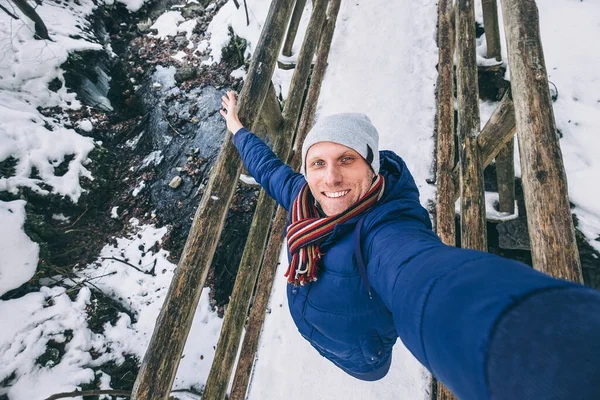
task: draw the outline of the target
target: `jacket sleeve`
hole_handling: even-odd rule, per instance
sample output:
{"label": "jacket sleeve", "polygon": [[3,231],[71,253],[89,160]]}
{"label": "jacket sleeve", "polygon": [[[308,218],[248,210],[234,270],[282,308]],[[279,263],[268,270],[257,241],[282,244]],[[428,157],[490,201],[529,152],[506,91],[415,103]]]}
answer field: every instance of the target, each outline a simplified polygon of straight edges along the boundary
{"label": "jacket sleeve", "polygon": [[293,201],[305,183],[304,177],[299,173],[294,172],[289,166],[281,161],[268,147],[261,139],[245,128],[241,128],[233,137],[233,142],[238,150],[244,164],[249,172],[268,194],[287,210],[289,210]]}
{"label": "jacket sleeve", "polygon": [[[460,249],[444,245],[434,233],[420,224],[408,219],[396,219],[373,225],[364,248],[368,262],[368,277],[375,291],[382,299],[392,314],[399,337],[416,358],[461,399],[478,399],[497,398],[491,392],[486,375],[490,340],[500,319],[516,304],[529,297],[562,288],[576,288],[580,290],[588,290],[577,284],[554,279],[518,262],[479,251]],[[554,298],[554,302],[561,302],[560,298]],[[523,398],[522,394],[513,398]]]}

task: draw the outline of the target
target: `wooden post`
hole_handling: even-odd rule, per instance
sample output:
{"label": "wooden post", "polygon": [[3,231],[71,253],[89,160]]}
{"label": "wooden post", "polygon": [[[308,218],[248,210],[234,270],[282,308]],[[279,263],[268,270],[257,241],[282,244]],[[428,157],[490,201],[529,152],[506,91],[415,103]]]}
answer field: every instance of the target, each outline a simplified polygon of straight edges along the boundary
{"label": "wooden post", "polygon": [[[157,400],[164,400],[168,398],[185,343],[225,219],[241,168],[241,164],[237,151],[228,135],[217,159],[204,194],[198,208],[180,260],[159,316],[149,345],[133,388],[132,399]],[[239,101],[241,120],[253,128],[256,123],[270,84],[276,61],[293,4],[291,0],[274,0],[271,5],[264,28],[259,39]]]}
{"label": "wooden post", "polygon": [[515,210],[515,186],[514,163],[514,139],[512,139],[501,150],[496,157],[496,170],[499,198],[499,211],[513,214]]}
{"label": "wooden post", "polygon": [[498,61],[502,61],[501,52],[501,46],[499,29],[497,1],[495,0],[482,0],[483,18],[487,47],[487,58],[494,58]]}
{"label": "wooden post", "polygon": [[502,0],[505,29],[508,47],[508,60],[511,73],[511,82],[519,144],[522,175],[533,264],[534,268],[559,278],[582,282],[582,273],[568,197],[567,184],[549,90],[548,81],[539,28],[539,17],[536,5],[534,0]]}
{"label": "wooden post", "polygon": [[297,0],[293,11],[291,20],[289,25],[289,29],[285,40],[282,52],[283,56],[290,57],[292,54],[292,49],[293,45],[298,29],[301,18],[306,2],[306,0]]}
{"label": "wooden post", "polygon": [[479,112],[479,96],[475,46],[475,31],[474,2],[469,0],[457,0],[456,31],[457,57],[458,135],[459,139],[461,176],[460,180],[461,200],[461,241],[462,247],[487,251],[487,239],[485,206],[483,182],[483,171],[477,139],[480,127]]}
{"label": "wooden post", "polygon": [[[445,244],[452,246],[456,245],[454,194],[455,186],[452,172],[455,157],[454,128],[454,70],[455,34],[452,15],[455,11],[452,0],[439,0],[438,7],[438,47],[439,57],[438,66],[437,95],[437,177],[436,181],[437,187],[436,232]],[[432,400],[454,400],[453,396],[443,383],[432,377],[432,385],[435,385],[435,390],[432,390]]]}
{"label": "wooden post", "polygon": [[454,43],[455,37],[454,28],[450,20],[453,5],[451,0],[440,0],[438,4],[438,47],[439,51],[437,93],[437,195],[436,228],[437,233],[445,244],[454,246],[456,237],[455,228],[455,201],[454,196],[455,190],[452,172],[455,156],[454,131]]}
{"label": "wooden post", "polygon": [[[246,244],[238,270],[236,279],[219,338],[213,363],[206,384],[203,395],[204,400],[224,400],[237,353],[252,294],[259,271],[265,245],[276,202],[263,191],[261,191]],[[283,113],[284,117],[283,130],[276,137],[273,150],[277,156],[285,160],[290,151],[300,111],[300,107],[310,71],[311,63],[323,25],[328,0],[315,0],[315,6],[307,30],[299,57],[297,67],[294,72],[290,86],[289,94]]]}
{"label": "wooden post", "polygon": [[[275,273],[277,269],[281,246],[282,246],[287,218],[287,212],[282,207],[278,207],[264,256],[257,284],[254,303],[251,309],[245,337],[242,346],[230,395],[230,400],[243,400],[245,397],[256,352]],[[340,0],[331,0],[327,22],[323,31],[317,54],[317,60],[314,67],[310,85],[300,121],[294,148],[303,142],[312,124],[319,96],[322,81],[327,65],[327,60],[336,21],[340,6]],[[296,157],[297,151],[289,164],[295,169],[299,168],[300,162],[300,156]]]}

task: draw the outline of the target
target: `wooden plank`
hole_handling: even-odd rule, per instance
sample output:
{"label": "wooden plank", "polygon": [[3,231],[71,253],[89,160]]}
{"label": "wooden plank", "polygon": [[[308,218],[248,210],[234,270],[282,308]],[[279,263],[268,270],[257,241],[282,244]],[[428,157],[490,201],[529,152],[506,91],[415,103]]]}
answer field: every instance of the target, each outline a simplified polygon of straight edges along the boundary
{"label": "wooden plank", "polygon": [[458,126],[460,168],[461,214],[461,247],[487,251],[487,234],[485,216],[485,205],[483,181],[483,171],[480,152],[477,142],[480,127],[479,112],[479,96],[475,44],[475,28],[474,5],[473,1],[467,0],[458,0],[456,20],[457,70]]}
{"label": "wooden plank", "polygon": [[[264,256],[257,285],[254,303],[251,310],[243,343],[230,395],[230,400],[242,400],[246,397],[246,393],[264,319],[267,306],[270,296],[272,285],[277,268],[287,220],[287,212],[282,207],[278,207]],[[327,61],[341,0],[331,0],[328,12],[328,18],[323,31],[317,54],[317,60],[312,75],[309,89],[300,121],[294,147],[299,148],[311,127],[318,101],[322,81],[327,65]],[[300,156],[295,156],[300,152],[296,152],[292,158],[290,164],[294,169],[298,169],[300,165]]]}
{"label": "wooden plank", "polygon": [[499,199],[499,211],[513,214],[515,210],[515,183],[514,160],[514,139],[511,139],[498,154],[496,157],[496,170]]}
{"label": "wooden plank", "polygon": [[[159,316],[149,345],[133,388],[132,399],[161,400],[168,398],[195,312],[224,222],[241,168],[241,162],[229,135],[228,135],[217,159],[204,194],[198,208],[180,260]],[[293,4],[292,0],[274,0],[271,5],[264,28],[259,39],[239,101],[240,119],[253,129],[270,85],[276,61]]]}
{"label": "wooden plank", "polygon": [[[221,400],[225,397],[238,349],[252,294],[259,271],[264,249],[276,202],[263,191],[261,191],[246,244],[238,270],[233,290],[219,338],[213,363],[204,389],[203,400]],[[318,44],[318,39],[325,20],[328,0],[315,0],[314,7],[299,56],[298,63],[293,75],[283,114],[283,130],[276,135],[273,151],[279,158],[286,159],[291,149],[293,138],[301,109],[301,105],[310,72],[311,62]]]}
{"label": "wooden plank", "polygon": [[297,0],[294,8],[289,26],[288,32],[283,46],[282,53],[284,56],[289,57],[292,55],[292,47],[296,37],[299,25],[303,12],[303,10],[306,4],[306,0]]}
{"label": "wooden plank", "polygon": [[487,58],[494,58],[498,61],[502,61],[501,52],[501,45],[498,18],[498,9],[496,0],[482,0],[483,18],[483,22],[487,46]]}
{"label": "wooden plank", "polygon": [[535,0],[503,0],[502,5],[508,49],[508,60],[511,73],[511,81],[518,135],[523,187],[524,191],[532,255],[533,266],[537,269],[559,278],[582,282],[582,273],[568,197],[567,183],[552,106],[544,57],[539,28],[539,16]]}
{"label": "wooden plank", "polygon": [[436,228],[437,233],[445,244],[454,246],[456,237],[455,226],[455,201],[454,194],[456,190],[452,173],[455,156],[454,105],[454,42],[455,38],[454,27],[450,20],[453,10],[452,0],[440,0],[438,4],[438,47],[439,51],[437,93],[437,152],[437,195]]}

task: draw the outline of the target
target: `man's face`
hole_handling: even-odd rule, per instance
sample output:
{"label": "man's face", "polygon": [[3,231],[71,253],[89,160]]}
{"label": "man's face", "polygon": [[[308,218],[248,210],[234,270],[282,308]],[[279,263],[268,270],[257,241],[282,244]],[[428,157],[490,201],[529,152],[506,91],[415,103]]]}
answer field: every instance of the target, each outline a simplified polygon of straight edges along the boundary
{"label": "man's face", "polygon": [[306,177],[310,190],[326,215],[331,216],[341,213],[346,210],[367,193],[371,186],[374,177],[374,173],[368,163],[355,150],[333,142],[321,142],[309,147],[306,158]]}

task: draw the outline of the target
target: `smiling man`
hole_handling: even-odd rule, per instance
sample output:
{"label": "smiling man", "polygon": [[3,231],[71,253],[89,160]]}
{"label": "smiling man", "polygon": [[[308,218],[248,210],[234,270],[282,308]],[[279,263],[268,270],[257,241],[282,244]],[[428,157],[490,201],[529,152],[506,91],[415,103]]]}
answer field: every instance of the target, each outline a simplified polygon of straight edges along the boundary
{"label": "smiling man", "polygon": [[600,293],[574,283],[553,279],[523,264],[487,253],[445,246],[432,230],[428,212],[420,205],[418,189],[404,161],[392,151],[379,151],[378,132],[365,114],[348,113],[322,117],[316,122],[303,143],[301,172],[297,173],[276,157],[260,139],[243,127],[238,118],[235,94],[229,91],[223,98],[221,113],[234,136],[233,140],[249,172],[276,201],[290,212],[286,236],[289,262],[287,295],[290,312],[299,332],[317,351],[351,376],[366,381],[378,380],[386,375],[391,365],[392,348],[398,336],[415,357],[461,399],[600,398]]}

